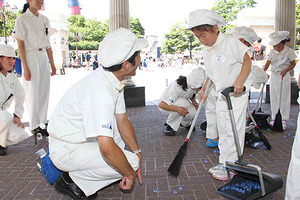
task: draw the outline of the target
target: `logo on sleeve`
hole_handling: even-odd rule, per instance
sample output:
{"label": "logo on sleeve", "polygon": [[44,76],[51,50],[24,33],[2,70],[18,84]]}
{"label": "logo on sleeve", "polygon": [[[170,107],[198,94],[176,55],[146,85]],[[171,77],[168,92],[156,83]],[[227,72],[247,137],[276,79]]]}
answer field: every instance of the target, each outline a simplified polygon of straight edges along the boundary
{"label": "logo on sleeve", "polygon": [[169,99],[169,101],[173,103],[175,101],[173,99]]}
{"label": "logo on sleeve", "polygon": [[109,123],[105,125],[102,125],[102,128],[104,128],[112,130],[112,126],[111,123]]}

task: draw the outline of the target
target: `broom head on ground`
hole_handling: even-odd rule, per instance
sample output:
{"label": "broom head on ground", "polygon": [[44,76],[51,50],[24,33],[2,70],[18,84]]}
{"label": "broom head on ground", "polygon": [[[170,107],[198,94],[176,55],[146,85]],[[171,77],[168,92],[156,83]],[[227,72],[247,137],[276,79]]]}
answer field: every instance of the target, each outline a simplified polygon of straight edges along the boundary
{"label": "broom head on ground", "polygon": [[176,177],[178,176],[180,171],[183,160],[185,156],[186,150],[187,152],[187,147],[188,143],[186,140],[183,145],[182,144],[176,156],[173,161],[169,167],[167,171],[168,171],[168,173]]}
{"label": "broom head on ground", "polygon": [[283,132],[282,121],[282,117],[280,111],[280,109],[279,109],[277,114],[276,114],[274,123],[272,129],[274,131],[279,132]]}

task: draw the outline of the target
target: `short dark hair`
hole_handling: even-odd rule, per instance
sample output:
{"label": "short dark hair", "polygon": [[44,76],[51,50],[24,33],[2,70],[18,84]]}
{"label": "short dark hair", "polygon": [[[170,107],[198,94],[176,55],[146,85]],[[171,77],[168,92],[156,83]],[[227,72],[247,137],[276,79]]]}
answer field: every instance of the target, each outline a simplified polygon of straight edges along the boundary
{"label": "short dark hair", "polygon": [[176,79],[177,84],[181,86],[184,91],[186,91],[188,87],[187,82],[187,80],[186,76],[181,76],[181,74],[177,80]]}
{"label": "short dark hair", "polygon": [[[120,70],[122,68],[122,64],[116,64],[118,65],[114,65],[110,67],[103,67],[104,70],[112,72]],[[133,65],[137,64],[135,62],[135,58],[139,53],[141,51],[136,51],[127,61]]]}
{"label": "short dark hair", "polygon": [[287,40],[286,42],[286,39],[283,40],[279,43],[283,44],[286,44]]}
{"label": "short dark hair", "polygon": [[191,30],[194,31],[196,29],[199,31],[204,31],[213,32],[213,28],[214,26],[213,25],[205,24],[203,25],[197,26],[192,28]]}

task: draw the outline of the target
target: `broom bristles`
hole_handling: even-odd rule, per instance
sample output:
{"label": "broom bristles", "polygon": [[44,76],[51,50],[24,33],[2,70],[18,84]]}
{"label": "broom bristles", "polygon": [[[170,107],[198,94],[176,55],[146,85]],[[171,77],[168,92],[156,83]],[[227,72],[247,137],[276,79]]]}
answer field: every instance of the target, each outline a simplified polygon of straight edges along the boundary
{"label": "broom bristles", "polygon": [[176,156],[169,167],[167,171],[168,171],[168,173],[176,177],[178,176],[180,171],[183,160],[187,150],[187,146],[188,142],[185,141],[183,145],[180,148]]}
{"label": "broom bristles", "polygon": [[283,132],[282,121],[282,117],[280,111],[280,109],[279,109],[277,114],[276,114],[272,130],[278,132]]}

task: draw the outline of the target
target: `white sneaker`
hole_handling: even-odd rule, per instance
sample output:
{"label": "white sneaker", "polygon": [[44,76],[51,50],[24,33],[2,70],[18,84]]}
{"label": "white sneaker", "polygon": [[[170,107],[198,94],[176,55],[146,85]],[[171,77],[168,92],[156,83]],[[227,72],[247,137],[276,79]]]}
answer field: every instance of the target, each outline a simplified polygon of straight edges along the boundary
{"label": "white sneaker", "polygon": [[274,123],[274,120],[273,120],[268,124],[273,127]]}
{"label": "white sneaker", "polygon": [[287,121],[285,120],[283,120],[282,123],[283,130],[286,130],[287,128]]}
{"label": "white sneaker", "polygon": [[[225,167],[223,165],[223,168],[218,170],[212,175],[215,179],[224,181],[228,181],[228,175]],[[235,173],[230,172],[230,178],[232,179],[234,177]]]}
{"label": "white sneaker", "polygon": [[215,172],[223,168],[223,164],[222,163],[218,165],[210,168],[208,171],[209,173],[213,175]]}

